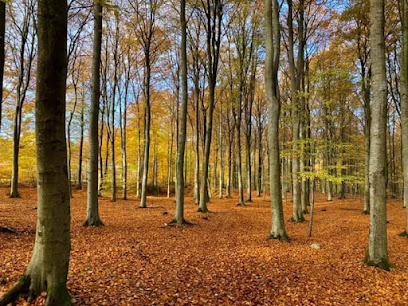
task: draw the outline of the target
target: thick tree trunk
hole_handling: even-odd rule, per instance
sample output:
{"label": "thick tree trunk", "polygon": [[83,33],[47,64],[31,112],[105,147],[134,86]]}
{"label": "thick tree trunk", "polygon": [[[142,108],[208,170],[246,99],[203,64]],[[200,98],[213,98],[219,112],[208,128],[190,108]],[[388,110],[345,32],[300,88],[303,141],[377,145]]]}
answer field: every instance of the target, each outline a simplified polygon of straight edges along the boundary
{"label": "thick tree trunk", "polygon": [[370,218],[369,245],[365,261],[369,265],[376,266],[389,271],[390,266],[387,249],[387,224],[386,201],[386,133],[387,107],[387,87],[385,59],[384,22],[385,24],[384,11],[384,0],[370,0],[370,42],[371,46],[373,95],[372,106],[372,119],[370,133],[370,163],[369,167],[370,177]]}
{"label": "thick tree trunk", "polygon": [[17,299],[20,293],[28,293],[30,301],[42,292],[47,291],[46,305],[70,305],[71,301],[66,286],[69,262],[70,246],[70,201],[67,174],[67,155],[65,127],[65,100],[67,65],[67,39],[67,2],[60,0],[40,0],[38,10],[38,52],[36,100],[36,135],[38,190],[38,212],[35,244],[32,257],[23,277],[17,285],[1,298],[0,305],[6,305]]}
{"label": "thick tree trunk", "polygon": [[[90,114],[89,141],[89,161],[88,172],[87,195],[87,216],[84,225],[87,226],[99,226],[103,224],[99,217],[98,196],[98,158],[99,150],[98,127],[100,92],[100,68],[101,54],[102,32],[102,14],[103,8],[99,1],[95,1],[94,6],[94,30],[93,47],[92,70],[92,84]],[[100,169],[101,173],[102,176],[102,169]]]}
{"label": "thick tree trunk", "polygon": [[272,228],[270,234],[270,239],[282,239],[289,240],[285,230],[281,192],[280,167],[279,132],[280,103],[278,96],[278,79],[277,74],[279,65],[280,43],[279,7],[277,0],[264,0],[265,27],[266,33],[266,50],[265,71],[266,99],[267,97],[269,120],[268,128],[269,160],[270,184],[270,188],[272,215]]}

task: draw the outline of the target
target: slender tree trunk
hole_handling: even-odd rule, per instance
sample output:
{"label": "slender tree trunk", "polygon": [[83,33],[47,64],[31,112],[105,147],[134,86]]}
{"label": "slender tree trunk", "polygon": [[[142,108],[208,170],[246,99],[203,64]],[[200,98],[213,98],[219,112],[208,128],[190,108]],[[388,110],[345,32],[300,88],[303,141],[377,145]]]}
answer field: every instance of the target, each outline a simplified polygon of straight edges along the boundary
{"label": "slender tree trunk", "polygon": [[181,48],[181,83],[182,91],[181,108],[178,137],[177,142],[178,143],[176,161],[176,206],[174,222],[178,224],[182,224],[185,223],[184,216],[184,177],[183,175],[184,159],[187,131],[187,105],[188,101],[187,68],[187,57],[186,44],[187,36],[186,31],[185,0],[180,0],[180,19],[182,35]]}
{"label": "slender tree trunk", "polygon": [[[127,151],[127,101],[128,93],[130,78],[130,67],[125,67],[126,71],[125,78],[126,76],[125,83],[125,90],[123,103],[124,103],[123,107],[123,111],[121,114],[122,121],[121,138],[121,146],[122,168],[122,199],[127,201],[128,178],[128,174]],[[128,56],[128,60],[130,60],[130,56]]]}
{"label": "slender tree trunk", "polygon": [[173,152],[173,148],[174,132],[172,120],[171,119],[170,126],[171,131],[170,133],[171,135],[169,143],[169,149],[168,168],[167,189],[167,197],[170,198],[170,190],[172,179],[172,168]]}
{"label": "slender tree trunk", "polygon": [[[100,70],[101,54],[102,32],[102,16],[103,8],[99,1],[95,1],[94,6],[94,27],[92,68],[90,117],[89,138],[89,160],[88,171],[87,194],[87,217],[84,226],[101,226],[103,224],[99,217],[98,194],[98,166],[99,144],[98,134],[100,91]],[[101,176],[103,175],[101,167]],[[103,134],[103,130],[102,128],[101,134]],[[102,146],[102,141],[99,145]]]}
{"label": "slender tree trunk", "polygon": [[138,127],[138,150],[137,161],[137,174],[136,191],[136,195],[139,199],[141,196],[140,192],[141,182],[141,137],[140,116],[139,105],[140,104],[138,100],[137,109],[137,117]]}
{"label": "slender tree trunk", "polygon": [[145,104],[144,127],[144,150],[143,169],[142,180],[141,197],[140,208],[147,208],[146,199],[147,194],[146,193],[148,178],[149,159],[150,141],[150,129],[151,119],[150,96],[150,77],[151,71],[150,60],[150,56],[149,51],[146,51],[145,56],[145,78],[144,82],[145,90]]}
{"label": "slender tree trunk", "polygon": [[1,133],[2,123],[2,113],[3,91],[3,79],[4,73],[5,53],[5,32],[6,22],[5,18],[6,14],[6,3],[2,1],[0,1],[0,131]]}
{"label": "slender tree trunk", "polygon": [[404,207],[406,208],[406,212],[407,222],[405,230],[401,235],[408,236],[408,0],[401,0],[402,6],[402,25],[403,33],[402,44],[401,67],[401,76],[400,74],[401,82],[401,123],[402,153],[403,179],[403,195]]}
{"label": "slender tree trunk", "polygon": [[[237,131],[236,140],[237,148],[238,148],[237,152],[237,156],[238,160],[237,160],[238,190],[239,194],[238,199],[238,203],[237,205],[241,206],[245,206],[244,197],[243,185],[242,168],[242,158],[241,141],[241,110],[238,110],[238,119],[236,123],[236,133]],[[241,108],[241,106],[238,107]]]}
{"label": "slender tree trunk", "polygon": [[228,168],[227,179],[226,192],[226,196],[227,198],[231,198],[231,194],[232,176],[232,143],[230,140],[231,135],[230,137],[229,135],[228,144]]}
{"label": "slender tree trunk", "polygon": [[111,133],[110,137],[111,143],[111,151],[112,149],[111,158],[111,202],[117,202],[117,194],[116,171],[116,165],[115,142],[115,114],[116,92],[118,85],[119,87],[118,80],[118,76],[119,56],[118,52],[119,42],[119,18],[120,17],[116,16],[115,44],[113,53],[114,63],[114,79],[112,87],[113,93],[112,91],[111,110]]}
{"label": "slender tree trunk", "polygon": [[223,154],[223,140],[222,142],[223,137],[221,120],[222,118],[220,112],[219,136],[219,148],[220,157],[219,155],[220,163],[219,182],[219,199],[221,199],[223,198],[224,178],[224,161]]}
{"label": "slender tree trunk", "polygon": [[278,94],[278,79],[277,74],[279,67],[280,45],[279,5],[277,0],[264,0],[265,29],[266,33],[266,50],[265,71],[266,99],[267,97],[269,120],[268,128],[269,160],[270,184],[272,219],[272,228],[270,234],[270,239],[280,239],[287,240],[289,239],[285,231],[281,190],[280,170],[279,127],[280,105]]}
{"label": "slender tree trunk", "polygon": [[[78,182],[77,189],[82,190],[82,170],[83,156],[84,136],[84,128],[85,124],[84,119],[84,107],[85,107],[82,103],[81,110],[81,124],[80,137],[79,150],[78,169]],[[99,113],[99,108],[98,111]]]}
{"label": "slender tree trunk", "polygon": [[384,19],[384,0],[370,0],[370,42],[371,46],[373,95],[372,106],[372,119],[370,133],[370,163],[369,167],[370,175],[370,218],[369,245],[365,262],[369,265],[376,266],[389,271],[390,266],[387,249],[387,224],[386,201],[386,174],[385,170],[386,166],[386,131],[387,109],[387,86],[385,60]]}
{"label": "slender tree trunk", "polygon": [[[288,0],[288,5],[289,9],[288,14],[289,40],[288,49],[290,69],[291,87],[292,111],[292,140],[293,144],[292,153],[292,171],[293,191],[292,195],[293,207],[293,214],[291,220],[294,222],[303,222],[304,220],[301,204],[301,187],[299,179],[299,172],[300,170],[298,153],[299,155],[299,134],[300,130],[298,96],[300,87],[299,88],[300,77],[295,73],[294,48],[292,6],[292,0]],[[302,71],[300,57],[303,57],[303,47],[299,45],[298,65],[297,70]],[[301,31],[302,22],[299,26],[300,38],[303,34],[303,30]],[[301,40],[298,44],[301,45]],[[303,3],[303,0],[300,1]]]}
{"label": "slender tree trunk", "polygon": [[[22,119],[22,111],[26,96],[27,91],[30,83],[32,63],[34,56],[34,37],[32,37],[31,47],[28,43],[28,40],[33,12],[31,7],[27,6],[24,10],[24,18],[21,31],[21,41],[19,53],[18,76],[16,98],[16,105],[14,117],[13,134],[12,174],[11,181],[11,188],[10,197],[15,198],[20,197],[18,190],[19,170],[19,158],[20,142]],[[29,46],[32,49],[29,49],[28,62],[25,61],[26,57],[26,50]]]}

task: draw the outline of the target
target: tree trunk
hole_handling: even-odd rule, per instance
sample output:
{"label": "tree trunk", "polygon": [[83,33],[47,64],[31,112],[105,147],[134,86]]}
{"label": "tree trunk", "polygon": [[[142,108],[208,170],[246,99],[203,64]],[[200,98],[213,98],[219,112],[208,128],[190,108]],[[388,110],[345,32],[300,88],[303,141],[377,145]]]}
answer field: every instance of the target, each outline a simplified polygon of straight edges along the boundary
{"label": "tree trunk", "polygon": [[114,59],[114,79],[112,87],[113,93],[112,91],[111,110],[111,133],[110,137],[112,154],[111,155],[111,192],[111,202],[117,202],[117,195],[116,172],[116,165],[115,142],[115,112],[116,94],[116,90],[118,86],[118,74],[119,56],[118,52],[119,42],[119,18],[120,17],[116,16],[116,26],[113,57]]}
{"label": "tree trunk", "polygon": [[[22,120],[22,111],[30,81],[31,75],[32,62],[34,57],[34,37],[32,37],[31,46],[28,45],[28,38],[30,30],[33,11],[31,7],[26,7],[24,10],[24,15],[23,24],[21,30],[21,41],[19,53],[18,76],[16,98],[16,105],[14,117],[13,134],[12,169],[11,187],[10,198],[16,198],[20,196],[18,190],[19,166],[19,158],[20,140]],[[26,49],[30,47],[29,51],[28,62],[25,61],[26,53]]]}
{"label": "tree trunk", "polygon": [[[84,119],[84,107],[85,107],[82,103],[81,110],[81,123],[80,138],[79,151],[78,170],[78,182],[77,189],[82,190],[82,169],[83,155],[84,135],[84,128],[85,124]],[[99,113],[99,109],[98,107],[98,111]]]}
{"label": "tree trunk", "polygon": [[408,236],[408,0],[402,0],[402,23],[403,35],[402,44],[401,67],[401,121],[402,154],[403,176],[403,193],[404,207],[406,208],[406,212],[407,222],[405,230],[401,235]]}
{"label": "tree trunk", "polygon": [[[236,129],[237,133],[236,138],[236,142],[238,150],[237,151],[237,158],[238,158],[237,163],[238,189],[239,194],[238,199],[238,203],[237,205],[241,206],[245,206],[244,199],[243,183],[242,170],[242,158],[241,141],[241,111],[239,108],[238,113],[238,118],[236,124]],[[238,107],[241,108],[241,106]]]}
{"label": "tree trunk", "polygon": [[103,224],[99,217],[98,196],[98,158],[99,150],[98,127],[100,92],[100,70],[101,54],[102,32],[102,16],[103,8],[99,1],[95,1],[94,6],[94,21],[92,71],[90,118],[89,137],[89,161],[88,172],[87,195],[87,216],[84,225],[87,226],[101,226]]}
{"label": "tree trunk", "polygon": [[365,261],[369,265],[376,266],[389,271],[390,266],[387,249],[387,229],[386,196],[386,137],[387,103],[387,87],[385,59],[384,22],[385,24],[384,11],[384,0],[370,0],[370,42],[371,46],[373,97],[372,104],[372,119],[370,133],[370,163],[369,167],[370,179],[370,218],[369,245]]}
{"label": "tree trunk", "polygon": [[221,199],[223,198],[224,178],[224,166],[223,149],[223,145],[222,136],[223,138],[221,119],[222,119],[221,112],[220,115],[219,134],[219,148],[220,157],[219,155],[220,163],[219,182],[219,199]]}
{"label": "tree trunk", "polygon": [[172,179],[172,169],[173,151],[173,144],[174,134],[173,123],[173,118],[171,118],[170,127],[171,131],[170,132],[171,135],[169,143],[169,147],[168,154],[169,152],[168,163],[168,168],[167,187],[167,197],[170,198],[170,190]]}
{"label": "tree trunk", "polygon": [[185,224],[184,215],[184,180],[183,171],[187,129],[187,105],[188,101],[187,68],[187,59],[186,42],[187,36],[186,31],[185,0],[180,0],[180,19],[182,35],[181,48],[181,78],[182,94],[180,114],[179,130],[177,142],[176,171],[176,206],[174,222],[178,224]]}
{"label": "tree trunk", "polygon": [[[304,220],[301,203],[301,187],[299,179],[299,172],[300,170],[298,153],[299,155],[299,138],[300,128],[299,111],[300,109],[298,104],[299,102],[298,96],[300,87],[300,79],[299,74],[296,74],[296,70],[294,58],[293,18],[292,15],[292,0],[288,0],[288,16],[289,38],[288,51],[290,71],[291,85],[292,113],[292,140],[293,144],[292,151],[292,169],[293,191],[292,195],[293,207],[293,214],[291,220],[294,222],[303,222]],[[302,39],[299,39],[299,49],[297,69],[298,73],[303,70],[303,63],[301,59],[303,58],[303,52]],[[303,22],[299,24],[299,37],[303,37],[303,30],[300,29],[303,27]],[[303,0],[301,0],[299,4],[303,4]],[[302,12],[302,8],[298,9]]]}
{"label": "tree trunk", "polygon": [[3,79],[4,74],[5,52],[5,27],[6,3],[2,1],[0,1],[0,131],[1,133],[2,121],[2,113],[3,91]]}
{"label": "tree trunk", "polygon": [[67,5],[66,1],[58,0],[40,0],[38,10],[38,52],[36,100],[35,115],[36,129],[37,165],[38,187],[38,212],[35,243],[33,254],[29,265],[19,283],[1,298],[0,305],[6,305],[17,299],[20,294],[29,293],[29,302],[42,292],[47,291],[46,305],[71,305],[70,296],[66,287],[69,262],[70,246],[70,202],[67,173],[67,153],[65,127],[65,102],[67,63]]}
{"label": "tree trunk", "polygon": [[145,91],[144,89],[145,99],[144,134],[144,152],[143,167],[142,182],[141,195],[140,208],[146,208],[147,206],[146,202],[148,177],[149,160],[150,142],[150,133],[151,117],[150,94],[151,65],[150,64],[150,49],[145,50],[145,74],[144,83]]}
{"label": "tree trunk", "polygon": [[280,169],[279,129],[280,105],[278,94],[278,78],[277,74],[279,67],[280,43],[279,6],[277,0],[264,0],[265,27],[266,35],[266,49],[265,72],[266,95],[268,107],[269,120],[268,129],[269,164],[270,180],[270,190],[272,214],[272,228],[270,234],[270,239],[280,239],[289,240],[285,230],[281,192]]}

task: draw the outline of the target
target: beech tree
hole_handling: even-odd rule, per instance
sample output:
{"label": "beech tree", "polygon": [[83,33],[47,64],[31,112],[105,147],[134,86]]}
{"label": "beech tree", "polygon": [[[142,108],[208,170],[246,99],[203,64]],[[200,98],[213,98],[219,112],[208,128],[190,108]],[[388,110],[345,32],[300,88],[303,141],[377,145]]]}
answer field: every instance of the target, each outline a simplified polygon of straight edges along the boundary
{"label": "beech tree", "polygon": [[66,287],[70,250],[70,198],[68,186],[67,167],[67,150],[66,145],[65,122],[67,59],[67,2],[63,0],[38,0],[38,52],[35,113],[36,111],[36,132],[38,195],[38,211],[35,242],[32,258],[23,276],[15,286],[1,298],[0,305],[6,305],[15,301],[20,294],[28,294],[29,302],[42,292],[47,292],[46,305],[71,305],[70,296]]}
{"label": "beech tree", "polygon": [[304,24],[304,0],[299,0],[298,17],[298,47],[297,62],[295,66],[295,59],[294,54],[295,50],[294,41],[293,12],[293,5],[292,0],[288,0],[288,53],[291,86],[292,118],[292,140],[293,144],[292,169],[293,191],[292,195],[293,207],[293,214],[291,220],[294,222],[303,222],[304,220],[301,202],[301,189],[299,173],[300,169],[300,162],[298,154],[299,148],[300,118],[301,104],[300,93],[303,76],[304,66],[304,49],[305,45],[303,28]]}
{"label": "beech tree", "polygon": [[401,65],[401,70],[400,74],[401,82],[401,120],[402,124],[401,126],[402,150],[403,172],[403,184],[404,188],[403,197],[404,205],[406,209],[407,217],[407,225],[404,231],[401,235],[408,237],[408,0],[401,0],[402,32],[402,42]]}
{"label": "beech tree", "polygon": [[103,224],[99,217],[98,200],[98,168],[99,146],[99,137],[98,133],[100,96],[100,67],[101,59],[102,37],[102,18],[103,8],[100,0],[95,0],[94,5],[93,54],[92,63],[92,74],[90,119],[89,138],[90,151],[89,156],[87,195],[87,216],[84,225],[87,226],[99,226]]}
{"label": "beech tree", "polygon": [[278,93],[278,75],[280,51],[280,35],[279,12],[278,0],[264,0],[264,10],[266,43],[265,78],[266,96],[268,107],[269,122],[268,127],[269,166],[270,178],[270,186],[272,217],[272,227],[270,235],[270,239],[280,239],[287,240],[289,239],[286,233],[284,223],[281,191],[280,168],[279,131],[280,103]]}
{"label": "beech tree", "polygon": [[384,13],[384,0],[370,0],[370,40],[372,64],[372,76],[373,98],[371,105],[371,110],[372,120],[370,128],[370,157],[369,161],[370,185],[370,220],[369,243],[368,249],[365,261],[368,265],[376,266],[389,271],[390,265],[388,258],[387,243],[387,225],[386,202],[386,132],[387,110],[387,86],[385,60],[385,52],[384,29],[385,20]]}
{"label": "beech tree", "polygon": [[1,132],[2,120],[2,113],[3,91],[3,80],[4,72],[5,52],[5,37],[6,21],[5,16],[6,18],[6,4],[4,1],[0,1],[0,130]]}
{"label": "beech tree", "polygon": [[176,165],[176,208],[174,222],[178,224],[185,224],[184,215],[184,160],[186,139],[187,115],[188,92],[187,77],[187,49],[186,42],[187,44],[186,15],[185,11],[186,9],[186,5],[185,0],[180,0],[180,14],[181,36],[181,92],[182,96],[181,101],[180,117],[179,130],[177,142],[178,142],[177,148]]}
{"label": "beech tree", "polygon": [[137,1],[130,5],[132,5],[138,17],[138,20],[136,26],[136,34],[143,48],[144,58],[144,63],[143,92],[145,106],[144,121],[144,139],[142,176],[141,185],[141,195],[140,208],[147,208],[147,202],[146,204],[148,176],[150,151],[150,137],[151,115],[151,88],[152,66],[155,60],[155,52],[157,49],[157,43],[154,42],[156,27],[156,20],[160,3],[156,0],[150,0],[143,4],[142,4]]}
{"label": "beech tree", "polygon": [[206,113],[205,140],[204,143],[202,169],[202,174],[200,187],[199,212],[208,212],[207,204],[208,198],[208,190],[209,164],[213,125],[213,116],[215,104],[215,90],[217,82],[218,70],[219,63],[222,26],[223,14],[225,5],[223,0],[201,0],[202,8],[204,10],[205,20],[206,41],[207,61],[208,93],[208,103]]}
{"label": "beech tree", "polygon": [[17,78],[15,110],[13,124],[13,149],[11,187],[10,197],[15,198],[19,197],[18,185],[19,179],[19,160],[20,142],[22,123],[22,118],[23,106],[26,99],[31,80],[33,63],[36,52],[36,47],[35,42],[36,38],[35,19],[35,2],[32,0],[28,0],[23,2],[24,8],[23,15],[21,21],[18,15],[12,16],[13,24],[17,31],[19,40],[19,45],[16,47],[18,51],[16,66],[18,71]]}

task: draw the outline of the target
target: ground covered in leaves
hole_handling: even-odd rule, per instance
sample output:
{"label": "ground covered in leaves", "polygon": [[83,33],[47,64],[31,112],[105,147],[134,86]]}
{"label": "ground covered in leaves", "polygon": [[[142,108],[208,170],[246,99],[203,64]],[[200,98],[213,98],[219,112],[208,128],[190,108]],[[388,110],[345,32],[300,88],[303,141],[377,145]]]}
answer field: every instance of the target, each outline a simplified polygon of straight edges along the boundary
{"label": "ground covered in leaves", "polygon": [[[389,272],[366,266],[363,262],[368,238],[368,216],[362,214],[363,200],[358,197],[326,202],[323,194],[317,197],[313,238],[307,238],[308,223],[296,224],[286,222],[290,243],[267,240],[271,222],[268,198],[254,198],[254,202],[244,207],[236,207],[236,199],[213,200],[209,206],[211,214],[198,214],[191,198],[186,201],[186,217],[194,226],[180,227],[166,225],[171,221],[175,204],[173,199],[150,197],[148,201],[149,209],[138,209],[139,202],[136,198],[112,203],[105,197],[100,199],[100,216],[107,226],[100,228],[86,228],[82,226],[86,212],[86,192],[75,192],[71,205],[72,221],[72,247],[68,286],[72,296],[74,305],[212,305],[343,304],[408,305],[408,239],[396,236],[405,227],[405,215],[401,201],[390,201],[388,206],[389,252],[394,268]],[[36,189],[22,189],[22,199],[9,199],[7,195],[8,189],[0,189],[0,226],[16,229],[17,233],[0,233],[0,296],[12,285],[24,271],[32,252],[35,235],[36,207]],[[292,205],[288,202],[284,204],[286,221],[290,216]],[[43,305],[44,295],[35,300],[37,305]],[[321,249],[311,249],[313,243],[319,244]]]}

